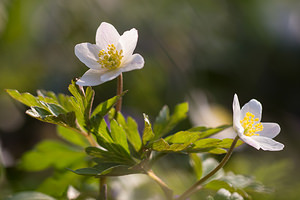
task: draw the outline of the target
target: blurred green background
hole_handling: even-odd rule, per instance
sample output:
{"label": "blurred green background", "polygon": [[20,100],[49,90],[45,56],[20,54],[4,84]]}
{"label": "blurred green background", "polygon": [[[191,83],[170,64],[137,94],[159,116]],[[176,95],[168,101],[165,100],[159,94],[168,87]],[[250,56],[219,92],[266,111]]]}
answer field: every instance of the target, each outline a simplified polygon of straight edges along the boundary
{"label": "blurred green background", "polygon": [[[239,150],[226,168],[238,173],[254,175],[268,186],[275,188],[275,193],[266,197],[256,197],[264,199],[300,199],[299,167],[300,117],[300,2],[296,0],[247,0],[243,1],[233,0],[210,1],[188,0],[77,0],[68,1],[56,0],[0,0],[0,140],[3,153],[2,159],[9,179],[18,179],[9,171],[14,169],[15,165],[24,151],[31,149],[34,144],[45,138],[55,138],[55,127],[32,119],[24,114],[26,108],[9,98],[3,89],[8,88],[34,93],[39,88],[68,94],[67,87],[71,79],[81,76],[88,68],[75,57],[74,46],[79,43],[86,42],[95,43],[95,32],[100,23],[104,21],[113,24],[120,33],[135,27],[139,32],[139,40],[135,52],[140,53],[145,58],[145,67],[141,70],[131,72],[124,74],[124,88],[130,90],[124,98],[123,111],[134,116],[142,121],[142,113],[148,113],[152,120],[163,105],[167,104],[172,108],[175,104],[188,100],[202,111],[193,110],[190,121],[185,124],[215,126],[223,123],[231,123],[231,106],[234,92],[238,94],[242,105],[254,97],[263,104],[263,121],[271,121],[278,122],[282,129],[281,134],[275,139],[287,145],[282,152],[265,152],[246,147]],[[113,96],[115,92],[116,79],[96,87],[96,103]]]}

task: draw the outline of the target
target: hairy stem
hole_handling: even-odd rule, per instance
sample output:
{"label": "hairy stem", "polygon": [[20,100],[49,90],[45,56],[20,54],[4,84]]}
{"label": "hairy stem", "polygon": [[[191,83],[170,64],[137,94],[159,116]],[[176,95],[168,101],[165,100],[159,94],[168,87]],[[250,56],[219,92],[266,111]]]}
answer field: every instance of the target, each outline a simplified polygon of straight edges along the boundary
{"label": "hairy stem", "polygon": [[157,183],[158,183],[161,188],[163,191],[165,195],[167,200],[172,200],[173,198],[173,191],[168,187],[166,183],[165,183],[157,176],[156,175],[152,170],[148,170],[147,172],[146,170],[147,175],[151,178]]}
{"label": "hairy stem", "polygon": [[226,164],[232,154],[232,153],[237,142],[239,138],[237,135],[236,137],[232,143],[230,147],[230,148],[225,156],[216,168],[215,168],[208,174],[198,181],[187,190],[181,195],[176,199],[179,200],[185,200],[194,193],[198,191],[198,190],[202,188],[201,184],[202,184],[212,176]]}

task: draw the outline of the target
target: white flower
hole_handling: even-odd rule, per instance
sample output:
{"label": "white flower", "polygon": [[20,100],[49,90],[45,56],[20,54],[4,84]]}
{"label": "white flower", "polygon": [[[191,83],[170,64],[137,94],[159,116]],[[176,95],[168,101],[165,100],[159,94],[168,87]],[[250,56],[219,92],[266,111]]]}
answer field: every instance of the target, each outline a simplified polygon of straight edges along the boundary
{"label": "white flower", "polygon": [[123,72],[139,69],[143,68],[144,64],[144,60],[142,56],[138,54],[132,54],[136,46],[138,37],[138,33],[136,29],[132,29],[124,32],[121,36],[117,31],[114,26],[108,23],[102,22],[98,28],[96,34],[96,44],[85,43],[77,44],[75,47],[75,54],[79,59],[82,62],[88,67],[90,68],[76,83],[82,86],[93,86],[98,85],[115,78]]}
{"label": "white flower", "polygon": [[262,107],[261,103],[254,99],[251,100],[247,103],[240,110],[240,106],[239,102],[238,97],[235,93],[233,103],[233,128],[240,138],[241,140],[257,149],[260,149],[272,151],[278,151],[283,149],[284,145],[272,139],[278,135],[280,131],[280,126],[276,123],[260,123],[261,119],[262,111]]}

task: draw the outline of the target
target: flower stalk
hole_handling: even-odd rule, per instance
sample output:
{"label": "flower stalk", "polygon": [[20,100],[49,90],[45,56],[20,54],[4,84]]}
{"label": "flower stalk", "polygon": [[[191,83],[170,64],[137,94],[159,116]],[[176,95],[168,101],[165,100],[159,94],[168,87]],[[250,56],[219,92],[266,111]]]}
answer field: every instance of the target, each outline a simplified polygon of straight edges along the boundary
{"label": "flower stalk", "polygon": [[[123,91],[123,77],[122,73],[118,76],[117,81],[117,95],[119,95],[119,97],[122,93]],[[122,104],[122,97],[120,97],[118,101],[117,100],[116,109],[116,113],[121,112]]]}
{"label": "flower stalk", "polygon": [[206,181],[218,171],[226,164],[233,152],[235,146],[239,138],[239,136],[236,136],[229,149],[226,155],[225,156],[216,168],[215,168],[208,174],[202,178],[193,185],[181,195],[176,199],[179,200],[185,200],[194,193],[201,189],[202,187],[201,183],[202,184]]}
{"label": "flower stalk", "polygon": [[146,170],[147,175],[151,178],[157,183],[158,183],[161,188],[163,191],[165,195],[167,200],[172,200],[173,198],[173,191],[169,188],[165,182],[164,182],[157,176],[156,175],[152,170],[148,170],[147,172]]}

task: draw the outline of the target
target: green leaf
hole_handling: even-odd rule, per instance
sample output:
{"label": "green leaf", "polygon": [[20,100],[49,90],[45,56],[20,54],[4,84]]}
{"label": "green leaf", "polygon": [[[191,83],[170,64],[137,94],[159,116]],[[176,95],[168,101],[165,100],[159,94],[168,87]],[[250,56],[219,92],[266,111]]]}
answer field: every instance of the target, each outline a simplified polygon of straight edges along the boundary
{"label": "green leaf", "polygon": [[212,138],[207,138],[199,140],[198,141],[194,143],[193,149],[200,148],[210,148],[214,147],[214,148],[218,147],[218,145],[221,141],[220,139]]}
{"label": "green leaf", "polygon": [[220,126],[219,126],[215,128],[210,128],[201,126],[199,127],[195,127],[188,130],[190,132],[197,132],[201,133],[200,136],[200,138],[205,138],[211,136],[232,126],[233,125],[222,125]]}
{"label": "green leaf", "polygon": [[144,118],[144,120],[145,124],[142,138],[143,142],[143,145],[146,145],[148,141],[151,141],[154,137],[155,136],[152,130],[152,126],[149,120],[147,115],[145,114],[143,114]]}
{"label": "green leaf", "polygon": [[201,178],[203,173],[202,160],[196,153],[190,153],[189,156],[190,156],[191,164],[193,168],[195,173],[198,180]]}
{"label": "green leaf", "polygon": [[185,131],[182,131],[178,132],[165,138],[165,140],[171,143],[193,143],[199,139],[200,138],[199,133],[200,132],[191,132]]}
{"label": "green leaf", "polygon": [[50,167],[54,167],[58,169],[62,169],[70,166],[74,163],[82,161],[85,157],[84,152],[81,152],[76,149],[65,144],[61,142],[57,141],[46,140],[36,145],[34,149],[25,153],[21,160],[20,167],[25,170],[30,171],[38,171],[43,170]]}
{"label": "green leaf", "polygon": [[[214,154],[220,154],[228,152],[222,148],[230,148],[231,145],[233,141],[233,139],[231,139],[227,138],[222,140],[214,138],[204,138],[206,139],[201,139],[193,143],[193,145],[189,148],[186,150],[189,152],[206,152]],[[239,140],[236,145],[235,147],[239,146],[240,145],[244,143],[240,140]]]}
{"label": "green leaf", "polygon": [[66,128],[62,126],[57,126],[57,132],[60,137],[69,142],[78,146],[84,147],[84,148],[90,145],[87,139],[82,135],[77,132],[72,130],[68,128]]}
{"label": "green leaf", "polygon": [[170,112],[168,107],[166,106],[163,107],[155,121],[154,126],[155,139],[157,139],[161,137],[169,132],[181,121],[186,118],[188,110],[188,103],[185,102],[185,103],[178,104],[175,108],[173,113],[170,117]]}
{"label": "green leaf", "polygon": [[55,200],[54,198],[39,192],[29,191],[25,192],[22,192],[15,194],[12,196],[6,199],[7,200]]}
{"label": "green leaf", "polygon": [[127,137],[130,142],[134,147],[134,148],[136,151],[137,152],[141,149],[142,143],[140,135],[138,130],[138,126],[136,122],[133,118],[129,117],[127,119],[127,125],[126,129]]}
{"label": "green leaf", "polygon": [[[86,153],[91,156],[94,157],[93,160],[93,161],[99,163],[97,164],[110,163],[125,165],[133,165],[135,164],[135,160],[134,162],[131,157],[126,154],[125,156],[124,153],[123,153],[111,151],[107,151],[96,147],[87,147],[86,149]],[[115,144],[110,144],[114,146],[113,148],[115,149],[119,149],[123,148],[119,145]]]}
{"label": "green leaf", "polygon": [[117,120],[118,122],[122,127],[125,130],[127,138],[130,143],[134,148],[135,152],[139,152],[139,151],[141,148],[142,144],[138,129],[138,126],[134,119],[130,117],[127,118],[127,123],[123,115],[119,112],[117,115]]}
{"label": "green leaf", "polygon": [[13,98],[28,106],[29,107],[37,106],[39,107],[43,107],[37,99],[37,98],[32,95],[31,94],[26,92],[27,93],[20,93],[16,90],[8,89],[5,91]]}
{"label": "green leaf", "polygon": [[[59,170],[54,170],[54,172],[51,176],[47,178],[40,184],[36,190],[43,193],[56,197],[60,199],[66,199],[65,193],[66,195],[68,188],[70,185],[77,186],[82,185],[82,182],[87,180],[82,179],[85,177],[80,177],[74,173],[70,173],[69,171],[64,168],[65,169]],[[73,167],[75,168],[84,167],[88,166],[86,162],[79,161],[73,165],[67,167]]]}
{"label": "green leaf", "polygon": [[190,144],[189,143],[183,144],[171,144],[171,145],[162,138],[160,138],[160,139],[152,143],[152,144],[151,148],[155,151],[167,153],[168,152],[179,152],[184,150],[188,148]]}
{"label": "green leaf", "polygon": [[121,97],[125,95],[127,91],[126,91],[121,94],[122,95],[115,96],[100,104],[95,108],[91,115],[91,126],[95,128],[93,129],[97,129],[97,126],[98,128],[100,122],[103,118],[113,107]]}
{"label": "green leaf", "polygon": [[213,180],[211,181],[204,186],[204,188],[213,190],[217,190],[216,191],[222,188],[223,188],[231,192],[234,192],[235,190],[230,184],[224,181],[220,180]]}
{"label": "green leaf", "polygon": [[81,169],[71,170],[71,171],[79,175],[90,176],[95,176],[101,173],[101,171],[96,170],[98,169],[92,168],[79,168]]}
{"label": "green leaf", "polygon": [[44,109],[39,107],[31,107],[31,109],[27,110],[26,113],[32,117],[44,122],[60,125],[62,126],[76,128],[76,117],[74,112],[69,112],[64,114],[60,114],[56,116]]}
{"label": "green leaf", "polygon": [[98,176],[96,177],[103,176],[120,176],[127,175],[131,174],[142,173],[142,171],[137,169],[134,169],[130,166],[122,165],[108,164],[110,163],[106,164],[97,165],[91,168],[83,168],[75,170],[70,170],[79,175],[92,176]]}
{"label": "green leaf", "polygon": [[51,113],[51,114],[55,116],[59,116],[61,114],[66,114],[67,112],[62,106],[55,104],[51,103],[47,103],[44,105],[46,105],[48,109]]}
{"label": "green leaf", "polygon": [[119,125],[116,120],[112,120],[110,124],[111,128],[111,135],[114,142],[115,143],[120,145],[128,154],[129,156],[130,154],[129,148],[128,146],[126,134],[123,128],[120,126]]}
{"label": "green leaf", "polygon": [[170,145],[162,138],[152,144],[152,149],[156,151],[161,152],[168,151],[170,149]]}
{"label": "green leaf", "polygon": [[76,81],[72,81],[68,88],[70,92],[74,97],[70,99],[75,111],[77,120],[79,125],[83,128],[87,130],[91,129],[90,128],[89,120],[94,96],[94,91],[91,87],[87,87],[85,92],[83,88],[84,87],[79,86],[74,82]]}
{"label": "green leaf", "polygon": [[39,90],[37,90],[38,100],[46,103],[60,104],[57,97],[55,93],[51,91]]}
{"label": "green leaf", "polygon": [[[234,139],[226,138],[222,140],[221,140],[218,145],[219,148],[230,148]],[[235,146],[236,147],[237,147],[243,144],[244,142],[242,140],[238,140]]]}

